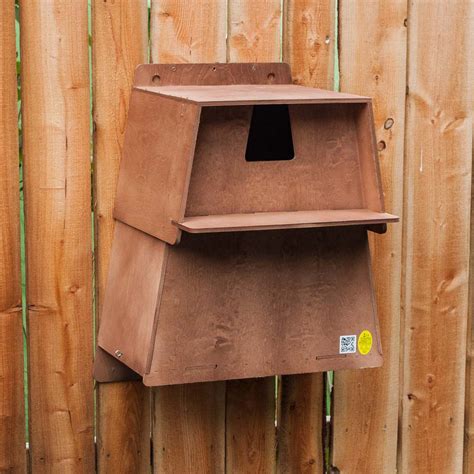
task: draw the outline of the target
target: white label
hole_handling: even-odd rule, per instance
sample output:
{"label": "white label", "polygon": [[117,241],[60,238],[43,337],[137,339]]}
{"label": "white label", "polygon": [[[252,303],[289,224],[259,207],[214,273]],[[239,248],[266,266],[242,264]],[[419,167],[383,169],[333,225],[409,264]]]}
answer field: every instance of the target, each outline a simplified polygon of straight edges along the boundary
{"label": "white label", "polygon": [[340,336],[340,340],[339,353],[342,354],[349,354],[356,353],[356,349],[357,339],[356,335],[343,335],[345,336]]}

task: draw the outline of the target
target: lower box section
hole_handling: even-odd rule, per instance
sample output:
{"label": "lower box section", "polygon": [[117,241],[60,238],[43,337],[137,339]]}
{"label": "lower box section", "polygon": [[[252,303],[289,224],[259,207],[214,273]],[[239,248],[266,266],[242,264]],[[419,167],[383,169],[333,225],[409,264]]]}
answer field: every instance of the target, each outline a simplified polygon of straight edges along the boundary
{"label": "lower box section", "polygon": [[371,276],[367,231],[360,227],[279,230],[271,231],[183,235],[179,245],[170,246],[137,230],[117,222],[109,279],[99,334],[99,346],[141,375],[145,384],[153,386],[313,372],[351,368],[375,367],[383,364]]}

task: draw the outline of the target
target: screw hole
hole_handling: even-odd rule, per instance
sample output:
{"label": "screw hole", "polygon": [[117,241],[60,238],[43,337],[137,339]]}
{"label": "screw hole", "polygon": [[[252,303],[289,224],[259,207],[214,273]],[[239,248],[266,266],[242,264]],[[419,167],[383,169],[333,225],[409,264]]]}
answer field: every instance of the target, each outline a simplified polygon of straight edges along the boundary
{"label": "screw hole", "polygon": [[378,144],[377,149],[378,147],[378,151],[384,151],[382,150],[386,149],[386,145],[385,141],[381,140],[383,141],[379,141]]}
{"label": "screw hole", "polygon": [[160,75],[157,74],[153,76],[152,79],[153,84],[159,84],[161,80],[161,79]]}
{"label": "screw hole", "polygon": [[275,78],[275,74],[272,72],[270,72],[267,76],[267,78],[269,82],[273,82]]}

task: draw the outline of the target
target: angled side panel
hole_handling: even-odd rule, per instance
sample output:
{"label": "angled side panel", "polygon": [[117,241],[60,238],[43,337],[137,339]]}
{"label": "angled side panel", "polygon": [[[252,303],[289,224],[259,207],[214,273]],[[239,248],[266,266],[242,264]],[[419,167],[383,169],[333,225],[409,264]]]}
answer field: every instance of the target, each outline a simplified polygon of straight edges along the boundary
{"label": "angled side panel", "polygon": [[134,90],[131,99],[123,155],[120,170],[114,216],[118,220],[174,245],[179,239],[180,231],[170,222],[184,217],[184,209],[201,109],[194,104],[181,102]]}
{"label": "angled side panel", "polygon": [[158,300],[166,265],[167,246],[164,242],[118,221],[116,225],[108,278],[98,337],[98,345],[102,348],[138,373],[143,375],[148,364],[154,335],[154,326],[156,305]]}

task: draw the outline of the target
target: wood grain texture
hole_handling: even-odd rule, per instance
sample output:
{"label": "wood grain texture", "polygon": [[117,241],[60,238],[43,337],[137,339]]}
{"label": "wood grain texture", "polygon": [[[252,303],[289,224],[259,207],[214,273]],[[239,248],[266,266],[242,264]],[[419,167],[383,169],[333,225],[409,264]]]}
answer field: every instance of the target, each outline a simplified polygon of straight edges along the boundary
{"label": "wood grain texture", "polygon": [[224,458],[225,442],[225,382],[203,383],[162,387],[155,391],[154,434],[154,472],[170,474],[178,473],[182,474],[209,473],[222,474],[225,470]]}
{"label": "wood grain texture", "polygon": [[118,221],[115,225],[114,240],[112,248],[107,285],[101,317],[101,325],[98,335],[98,345],[112,355],[119,351],[121,362],[140,374],[148,372],[154,339],[157,305],[159,305],[161,290],[165,274],[168,247],[163,241]]}
{"label": "wood grain texture", "polygon": [[90,161],[88,35],[87,3],[64,1],[21,1],[22,82],[25,179],[25,201],[26,229],[29,374],[29,408],[31,468],[33,472],[93,472],[95,464],[93,420],[92,345],[92,282]]}
{"label": "wood grain texture", "polygon": [[273,472],[275,463],[275,384],[274,377],[269,377],[262,379],[235,380],[227,382],[226,419],[226,473],[260,473],[264,474]]}
{"label": "wood grain texture", "polygon": [[[92,58],[94,130],[94,192],[97,319],[102,310],[114,229],[113,210],[119,166],[123,145],[125,126],[135,67],[147,61],[148,33],[148,12],[146,0],[129,0],[117,2],[105,2],[101,0],[93,0],[92,5]],[[150,433],[151,429],[150,390],[138,382],[99,384],[97,390],[97,467],[100,472],[131,472],[144,473],[150,471]]]}
{"label": "wood grain texture", "polygon": [[276,62],[266,63],[199,63],[191,64],[187,63],[181,64],[144,64],[136,68],[134,86],[138,88],[169,86],[190,86],[194,85],[205,86],[248,84],[291,84],[291,73],[288,64]]}
{"label": "wood grain texture", "polygon": [[[304,467],[304,472],[319,474],[323,472],[324,466],[323,449],[323,377],[320,373],[312,375],[300,375],[282,378],[280,412],[288,414],[281,421],[277,431],[278,455],[277,469],[279,473],[298,472]],[[284,0],[283,5],[283,61],[289,62],[294,82],[305,86],[332,89],[334,81],[334,32],[335,24],[334,20],[335,10],[334,0]],[[299,437],[285,435],[290,432],[302,433]],[[306,391],[310,385],[312,396],[308,399]],[[293,402],[300,410],[292,410]],[[301,444],[308,447],[305,451],[301,449]],[[329,44],[325,43],[329,35]],[[311,464],[308,460],[315,460]]]}
{"label": "wood grain texture", "polygon": [[[332,463],[344,473],[372,472],[394,473],[396,469],[398,408],[400,307],[402,224],[390,226],[388,233],[373,238],[371,249],[373,264],[373,273],[384,354],[384,364],[382,368],[365,371],[336,372],[334,389],[333,456]],[[392,2],[371,1],[360,4],[351,0],[342,0],[339,4],[340,85],[342,90],[373,96],[376,133],[378,140],[384,144],[379,156],[384,195],[387,211],[401,216],[403,204],[403,164],[406,67],[406,28],[403,24],[407,14],[407,2],[403,0]]]}
{"label": "wood grain texture", "polygon": [[[365,229],[342,227],[325,229],[295,229],[291,231],[242,232],[209,234],[183,234],[180,246],[170,246],[157,318],[154,351],[150,372],[144,379],[146,385],[161,385],[271,376],[278,374],[297,374],[344,368],[380,366],[382,362],[370,275],[368,241]],[[340,334],[358,334],[366,327],[374,336],[373,350],[367,355],[338,353]],[[265,393],[263,384],[260,396]]]}
{"label": "wood grain texture", "polygon": [[[277,0],[261,1],[255,2],[243,0],[228,0],[227,29],[227,62],[281,61],[281,2]],[[255,456],[241,455],[226,456],[226,468],[228,472],[274,472],[276,454],[275,449],[275,443],[270,441],[267,427],[274,422],[275,412],[269,408],[263,411],[263,415],[256,418],[255,423],[240,423],[238,417],[229,417],[226,421],[227,445],[232,439],[241,440],[247,440],[244,451]],[[268,379],[259,379],[254,381],[247,391],[240,393],[240,389],[250,382],[228,384],[227,391],[227,410],[232,413],[245,412],[247,406],[260,406],[261,400],[268,404],[275,396],[275,376]],[[240,453],[243,445],[240,443],[232,447],[230,453]],[[260,443],[262,433],[267,433],[266,443]],[[275,76],[270,74],[267,80],[276,80]],[[263,471],[255,471],[256,466],[260,467]]]}
{"label": "wood grain texture", "polygon": [[200,114],[200,107],[190,102],[182,102],[154,94],[149,94],[135,89],[132,93],[116,195],[114,213],[116,219],[171,244],[178,242],[181,231],[172,225],[171,220],[181,220],[184,216],[187,193],[193,160]]}
{"label": "wood grain texture", "polygon": [[[471,184],[471,205],[470,228],[470,252],[469,275],[468,314],[466,360],[466,388],[465,411],[464,434],[464,447],[463,474],[471,474],[474,470],[474,191],[474,173],[472,173]],[[469,63],[470,67],[469,72],[471,80],[474,76],[474,66],[471,60]],[[471,90],[471,99],[472,103],[471,110],[474,114],[474,94]]]}
{"label": "wood grain texture", "polygon": [[367,209],[352,209],[346,210],[301,211],[289,212],[261,212],[245,214],[209,215],[185,218],[174,225],[190,233],[206,233],[284,229],[301,228],[307,228],[377,224],[397,221],[398,217],[386,213],[374,212]]}
{"label": "wood grain texture", "polygon": [[[329,105],[295,105],[288,107],[292,123],[292,139],[296,159],[269,162],[263,161],[248,162],[244,160],[252,111],[250,106],[226,108],[218,107],[206,107],[202,111],[186,205],[185,217],[260,212],[303,211],[368,208],[378,211],[383,211],[383,197],[380,190],[378,173],[374,170],[375,160],[374,146],[364,147],[363,143],[371,142],[371,126],[361,129],[358,124],[365,113],[365,104],[333,104]],[[288,183],[299,183],[289,189]]]}
{"label": "wood grain texture", "polygon": [[334,75],[334,57],[336,40],[335,31],[335,0],[284,0],[283,41],[283,61],[289,63],[292,69],[292,75],[295,83],[315,86],[329,89],[333,89]]}
{"label": "wood grain texture", "polygon": [[298,376],[282,377],[282,385],[280,391],[282,398],[279,416],[278,441],[278,472],[282,474],[294,472],[304,474],[318,472],[322,472],[323,445],[321,441],[322,424],[321,419],[325,414],[323,403],[323,392],[320,377],[313,374],[307,374]]}
{"label": "wood grain texture", "polygon": [[[154,424],[153,428],[154,466],[154,473],[195,472],[223,472],[225,463],[225,428],[224,424],[225,402],[225,384],[215,383],[160,388],[154,390]],[[226,54],[225,32],[226,28],[226,2],[209,0],[191,3],[185,0],[152,0],[151,25],[151,54],[152,62],[168,63],[199,62],[225,62]],[[174,84],[189,80],[190,76],[185,73],[178,78],[173,77]],[[162,451],[164,441],[169,451]],[[191,78],[194,84],[197,77],[193,74]],[[196,76],[205,82],[206,77]]]}
{"label": "wood grain texture", "polygon": [[242,0],[228,0],[228,35],[227,62],[259,62],[280,61],[281,11],[281,0],[254,1]]}
{"label": "wood grain texture", "polygon": [[186,101],[191,101],[203,106],[222,106],[272,104],[313,104],[336,103],[361,103],[370,102],[369,98],[355,95],[342,93],[290,84],[275,84],[256,85],[246,84],[231,85],[167,86],[163,87],[157,86],[139,87],[138,90]]}
{"label": "wood grain texture", "polygon": [[182,63],[225,62],[226,56],[226,28],[225,24],[226,16],[226,2],[222,0],[205,0],[198,2],[190,2],[186,0],[151,0],[151,59],[153,63]]}
{"label": "wood grain texture", "polygon": [[466,330],[468,294],[469,243],[472,143],[472,78],[469,73],[472,56],[473,3],[467,0],[455,2],[409,2],[408,29],[408,98],[406,122],[405,183],[403,261],[404,271],[402,303],[405,311],[403,359],[402,411],[400,433],[399,472],[462,472],[463,442]]}
{"label": "wood grain texture", "polygon": [[26,471],[25,429],[23,381],[23,342],[20,264],[19,175],[17,112],[17,88],[15,38],[15,9],[14,0],[9,0],[0,3],[0,186],[0,349],[0,472],[22,473]]}

